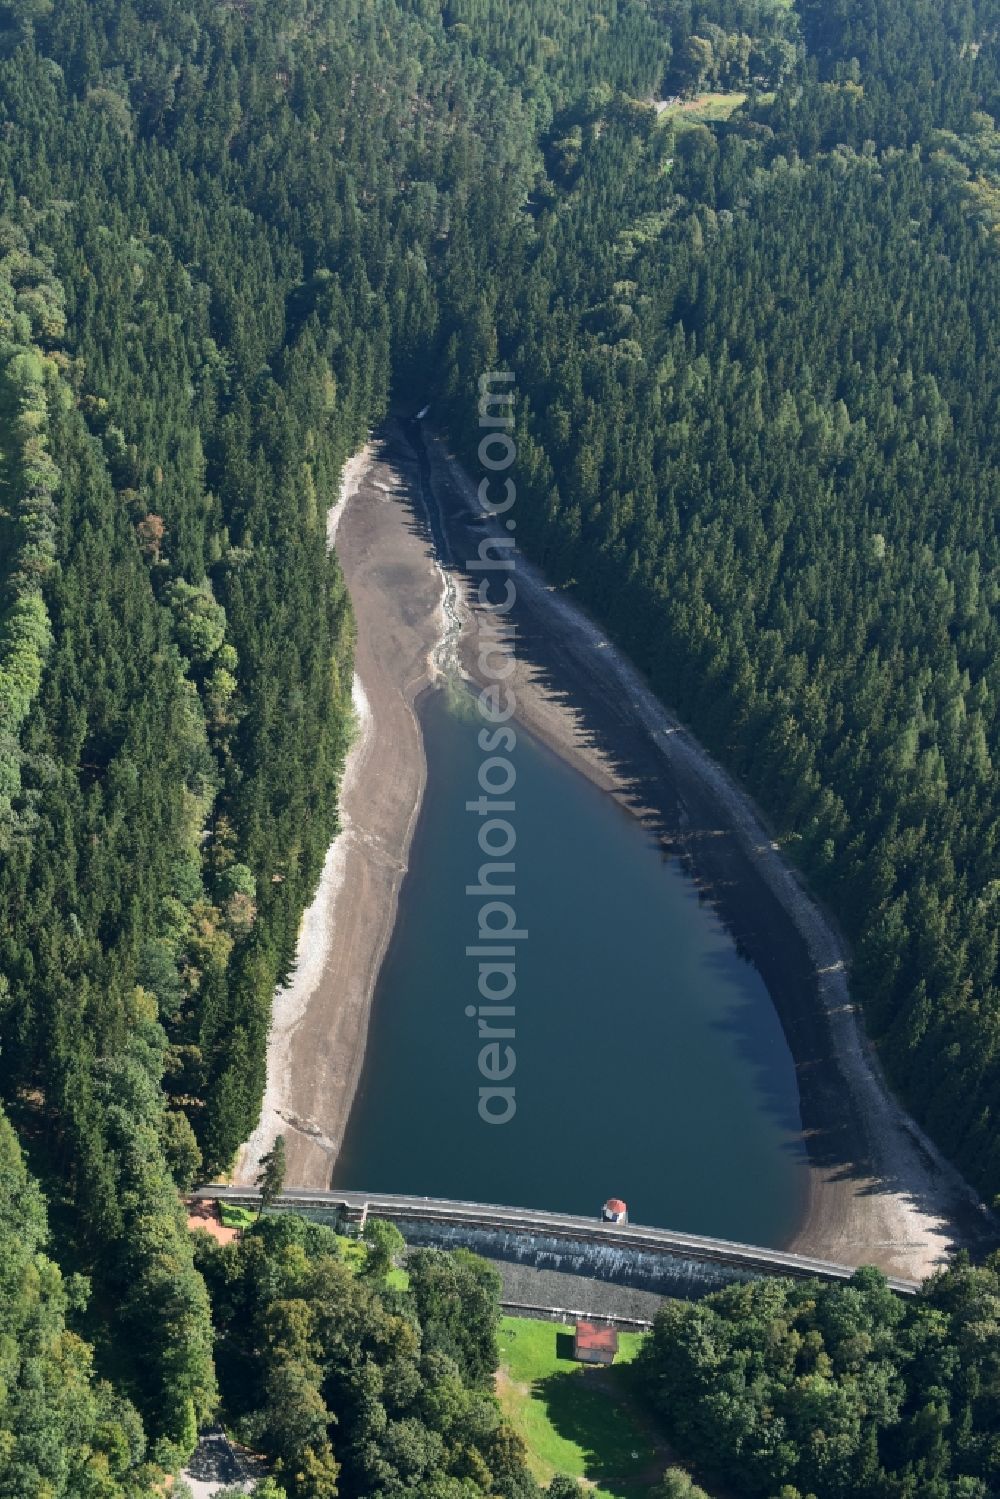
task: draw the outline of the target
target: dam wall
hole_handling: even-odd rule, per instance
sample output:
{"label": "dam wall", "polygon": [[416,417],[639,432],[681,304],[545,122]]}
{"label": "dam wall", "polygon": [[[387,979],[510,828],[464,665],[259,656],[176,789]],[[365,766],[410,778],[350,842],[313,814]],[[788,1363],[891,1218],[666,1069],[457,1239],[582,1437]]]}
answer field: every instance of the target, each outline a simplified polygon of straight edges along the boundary
{"label": "dam wall", "polygon": [[[726,1285],[767,1277],[813,1278],[840,1284],[852,1278],[854,1268],[781,1251],[639,1225],[612,1225],[600,1220],[503,1206],[394,1195],[288,1189],[268,1209],[272,1212],[294,1212],[345,1231],[361,1229],[369,1216],[395,1222],[408,1246],[447,1249],[464,1247],[495,1263],[504,1282],[504,1301],[511,1306],[556,1309],[636,1321],[650,1321],[661,1297],[695,1300]],[[247,1188],[205,1187],[197,1195],[257,1210],[259,1194]],[[889,1284],[900,1295],[914,1294],[917,1283],[890,1277]]]}

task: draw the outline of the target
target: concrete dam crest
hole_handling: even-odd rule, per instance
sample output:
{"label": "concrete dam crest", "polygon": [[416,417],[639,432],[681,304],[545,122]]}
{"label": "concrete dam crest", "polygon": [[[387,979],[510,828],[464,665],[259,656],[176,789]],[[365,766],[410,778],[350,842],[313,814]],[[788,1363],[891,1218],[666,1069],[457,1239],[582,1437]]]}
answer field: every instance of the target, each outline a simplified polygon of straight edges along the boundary
{"label": "concrete dam crest", "polygon": [[[271,1212],[292,1212],[336,1228],[362,1227],[369,1216],[394,1222],[409,1247],[466,1248],[494,1263],[502,1276],[504,1306],[523,1315],[563,1314],[569,1317],[590,1314],[627,1325],[647,1325],[661,1299],[668,1297],[693,1300],[728,1285],[768,1277],[812,1279],[841,1284],[853,1277],[854,1268],[796,1254],[663,1229],[513,1207],[388,1194],[288,1189],[269,1207]],[[256,1210],[259,1194],[243,1187],[205,1187],[197,1195]],[[913,1295],[918,1283],[889,1276],[888,1285],[898,1294]]]}

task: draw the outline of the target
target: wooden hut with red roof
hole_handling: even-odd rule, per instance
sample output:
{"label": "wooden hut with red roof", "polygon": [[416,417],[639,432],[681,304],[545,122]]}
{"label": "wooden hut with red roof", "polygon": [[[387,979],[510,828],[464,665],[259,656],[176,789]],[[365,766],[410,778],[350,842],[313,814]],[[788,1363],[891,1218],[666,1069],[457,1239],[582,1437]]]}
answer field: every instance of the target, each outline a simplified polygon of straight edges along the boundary
{"label": "wooden hut with red roof", "polygon": [[574,1343],[574,1356],[576,1360],[583,1363],[601,1365],[612,1365],[618,1350],[618,1334],[616,1328],[609,1326],[602,1326],[591,1322],[581,1321],[576,1324]]}

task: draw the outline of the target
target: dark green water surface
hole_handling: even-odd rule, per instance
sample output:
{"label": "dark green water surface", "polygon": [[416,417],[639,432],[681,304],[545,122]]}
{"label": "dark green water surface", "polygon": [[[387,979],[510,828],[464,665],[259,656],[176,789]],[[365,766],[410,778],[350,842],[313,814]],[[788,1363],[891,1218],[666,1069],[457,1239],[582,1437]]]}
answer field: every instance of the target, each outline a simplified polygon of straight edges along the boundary
{"label": "dark green water surface", "polygon": [[626,1199],[633,1221],[780,1247],[792,1233],[802,1211],[805,1176],[794,1066],[766,988],[689,878],[634,818],[517,727],[515,803],[514,897],[506,897],[529,936],[516,944],[516,985],[513,1024],[516,1071],[502,1086],[515,1088],[516,1115],[502,1127],[481,1121],[478,1023],[465,1009],[478,1004],[478,965],[464,950],[476,941],[481,898],[466,895],[484,859],[477,842],[482,820],[464,807],[481,794],[476,778],[485,756],[476,742],[482,721],[438,691],[420,704],[430,774],[396,927],[378,984],[364,1073],[333,1182],[338,1187],[420,1194],[594,1214],[611,1194]]}

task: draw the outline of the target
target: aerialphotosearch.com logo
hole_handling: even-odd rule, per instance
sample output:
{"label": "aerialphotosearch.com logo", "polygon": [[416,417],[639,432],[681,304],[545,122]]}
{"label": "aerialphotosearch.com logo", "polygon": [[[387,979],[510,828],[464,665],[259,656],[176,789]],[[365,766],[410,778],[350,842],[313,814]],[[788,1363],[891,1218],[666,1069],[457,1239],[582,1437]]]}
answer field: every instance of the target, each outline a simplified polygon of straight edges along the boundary
{"label": "aerialphotosearch.com logo", "polygon": [[466,810],[479,818],[478,848],[485,861],[479,865],[477,884],[466,886],[466,894],[479,900],[476,943],[466,947],[466,955],[477,960],[479,1002],[465,1008],[467,1017],[478,1020],[478,1068],[484,1082],[479,1088],[478,1113],[490,1125],[508,1124],[516,1113],[515,1071],[517,944],[527,938],[511,902],[516,895],[516,864],[513,857],[517,839],[514,825],[516,770],[511,758],[518,740],[511,722],[517,705],[510,684],[515,668],[511,614],[516,599],[514,521],[509,515],[516,501],[516,487],[508,472],[515,462],[512,372],[489,372],[479,380],[479,425],[484,431],[477,456],[486,473],[479,486],[479,503],[488,523],[476,556],[467,562],[468,573],[479,579],[476,590],[477,676],[481,684],[477,707],[484,722],[477,739],[483,758],[478,769],[479,798],[466,802]]}

